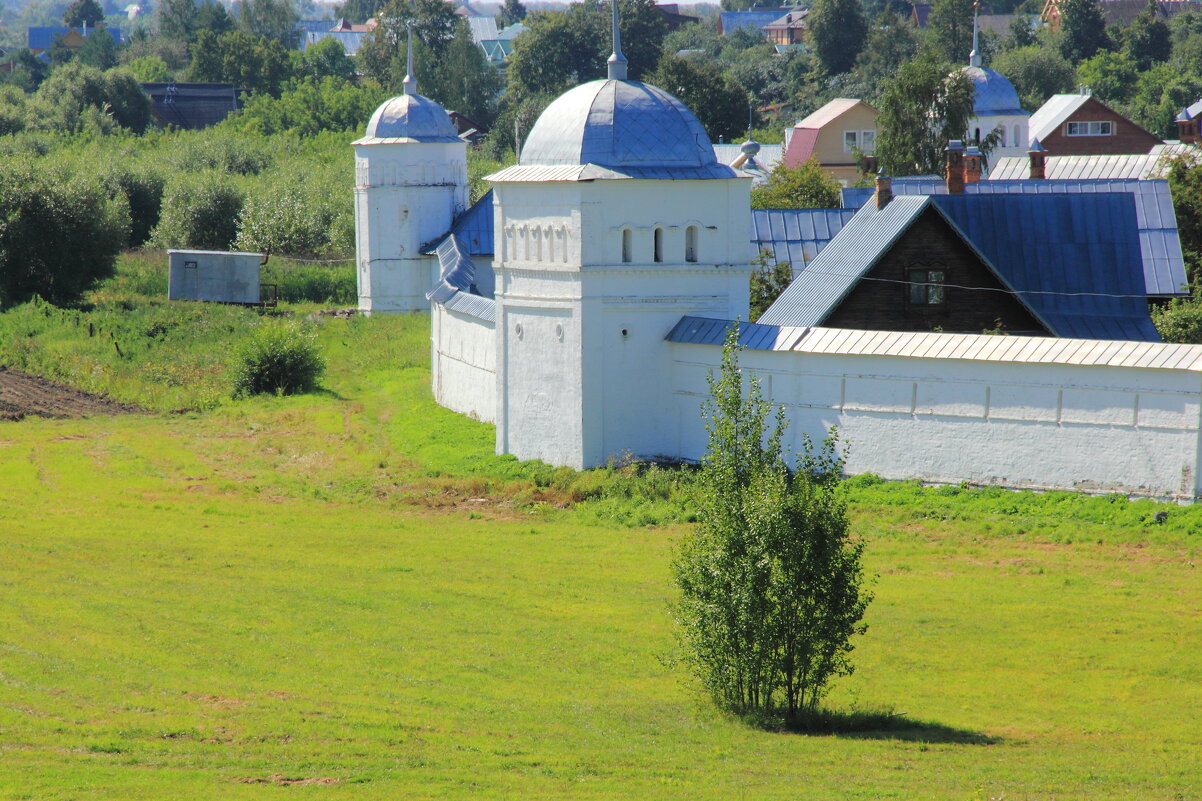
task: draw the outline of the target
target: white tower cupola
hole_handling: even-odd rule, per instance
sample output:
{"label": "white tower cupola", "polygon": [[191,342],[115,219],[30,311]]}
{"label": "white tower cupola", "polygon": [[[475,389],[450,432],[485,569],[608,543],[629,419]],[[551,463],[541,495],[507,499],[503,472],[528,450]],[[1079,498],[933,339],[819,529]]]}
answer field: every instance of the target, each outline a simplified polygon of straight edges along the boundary
{"label": "white tower cupola", "polygon": [[403,93],[385,102],[374,113],[362,138],[354,142],[356,166],[355,198],[357,277],[360,310],[367,313],[426,310],[429,306],[425,293],[437,278],[436,258],[422,254],[423,247],[446,234],[467,203],[466,144],[457,134],[451,119],[438,103],[418,94],[413,68],[412,24],[409,25],[408,70],[403,82]]}

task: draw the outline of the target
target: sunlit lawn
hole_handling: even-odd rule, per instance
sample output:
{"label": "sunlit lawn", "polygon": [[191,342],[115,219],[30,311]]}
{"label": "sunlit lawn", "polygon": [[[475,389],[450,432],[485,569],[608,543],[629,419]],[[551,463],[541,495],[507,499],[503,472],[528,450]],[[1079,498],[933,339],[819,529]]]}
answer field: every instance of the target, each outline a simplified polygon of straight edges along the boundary
{"label": "sunlit lawn", "polygon": [[33,799],[311,797],[431,798],[834,799],[1202,799],[1202,556],[1192,524],[1164,531],[1073,518],[1072,537],[1047,509],[1019,521],[934,490],[856,489],[855,513],[877,583],[855,675],[839,681],[829,700],[838,710],[891,710],[907,722],[883,732],[810,737],[761,731],[718,715],[672,663],[669,559],[683,528],[612,524],[590,506],[561,510],[507,502],[511,463],[491,455],[492,429],[440,410],[428,399],[424,318],[326,323],[322,337],[334,362],[324,395],[245,401],[202,414],[0,423],[0,797]]}

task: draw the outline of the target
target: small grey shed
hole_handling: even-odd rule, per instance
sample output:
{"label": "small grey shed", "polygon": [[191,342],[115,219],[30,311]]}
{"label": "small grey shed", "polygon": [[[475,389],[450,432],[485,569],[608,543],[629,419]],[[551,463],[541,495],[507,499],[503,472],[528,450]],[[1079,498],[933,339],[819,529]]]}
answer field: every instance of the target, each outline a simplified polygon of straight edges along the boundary
{"label": "small grey shed", "polygon": [[169,280],[168,299],[248,304],[260,304],[260,267],[265,258],[261,253],[190,250],[169,250]]}

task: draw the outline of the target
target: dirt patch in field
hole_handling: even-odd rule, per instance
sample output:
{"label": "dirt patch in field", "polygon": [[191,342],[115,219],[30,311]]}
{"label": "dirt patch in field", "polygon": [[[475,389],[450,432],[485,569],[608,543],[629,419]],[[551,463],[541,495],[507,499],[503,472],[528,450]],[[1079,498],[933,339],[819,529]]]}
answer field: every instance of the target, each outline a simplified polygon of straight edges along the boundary
{"label": "dirt patch in field", "polygon": [[35,416],[53,418],[69,418],[137,413],[144,411],[138,407],[88,393],[15,370],[0,366],[0,421],[10,421],[19,420],[26,416]]}
{"label": "dirt patch in field", "polygon": [[329,777],[290,778],[278,773],[263,777],[237,777],[233,779],[234,782],[248,784],[268,784],[278,786],[327,786],[341,783],[341,778]]}

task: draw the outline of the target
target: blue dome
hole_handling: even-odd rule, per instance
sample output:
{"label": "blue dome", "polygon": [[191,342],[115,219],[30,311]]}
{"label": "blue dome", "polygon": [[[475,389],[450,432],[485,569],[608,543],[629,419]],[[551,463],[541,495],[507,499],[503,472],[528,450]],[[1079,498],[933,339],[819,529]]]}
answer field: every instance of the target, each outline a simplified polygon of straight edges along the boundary
{"label": "blue dome", "polygon": [[598,80],[575,87],[552,102],[537,120],[522,149],[520,165],[556,166],[593,164],[627,173],[651,170],[662,173],[675,172],[662,177],[730,177],[729,171],[720,169],[707,134],[695,116],[683,103],[659,88],[634,81]]}
{"label": "blue dome", "polygon": [[444,108],[434,101],[417,94],[402,94],[387,101],[377,108],[367,126],[365,139],[408,139],[419,142],[462,142]]}
{"label": "blue dome", "polygon": [[973,66],[968,66],[963,71],[975,85],[974,117],[1015,115],[1029,116],[1029,112],[1023,110],[1016,91],[1008,79],[992,69]]}

